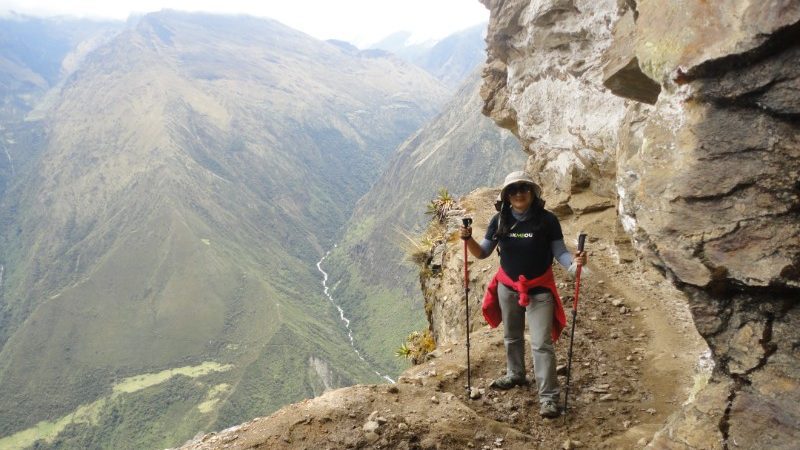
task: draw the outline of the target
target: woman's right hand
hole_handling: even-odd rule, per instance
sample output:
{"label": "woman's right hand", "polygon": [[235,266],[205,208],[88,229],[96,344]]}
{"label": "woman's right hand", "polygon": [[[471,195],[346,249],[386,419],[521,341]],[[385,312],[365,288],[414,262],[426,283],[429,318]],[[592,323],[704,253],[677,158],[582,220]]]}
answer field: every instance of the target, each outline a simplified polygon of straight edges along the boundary
{"label": "woman's right hand", "polygon": [[460,228],[460,235],[461,239],[466,240],[470,239],[472,235],[472,227],[468,227],[462,226]]}

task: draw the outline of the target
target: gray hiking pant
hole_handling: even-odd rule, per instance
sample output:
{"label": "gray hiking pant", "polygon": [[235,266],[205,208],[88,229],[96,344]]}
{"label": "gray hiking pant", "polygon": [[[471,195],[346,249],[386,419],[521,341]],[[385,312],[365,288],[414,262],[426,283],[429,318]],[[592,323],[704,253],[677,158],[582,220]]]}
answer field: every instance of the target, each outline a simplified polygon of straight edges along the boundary
{"label": "gray hiking pant", "polygon": [[550,400],[558,403],[560,393],[557,378],[554,346],[552,341],[551,332],[554,314],[555,300],[550,292],[533,295],[529,297],[530,302],[527,308],[523,308],[518,303],[520,294],[502,284],[498,284],[498,298],[501,309],[504,328],[504,337],[507,359],[507,375],[517,378],[524,377],[526,373],[524,355],[525,349],[524,330],[526,317],[528,324],[533,361],[535,378],[540,402]]}

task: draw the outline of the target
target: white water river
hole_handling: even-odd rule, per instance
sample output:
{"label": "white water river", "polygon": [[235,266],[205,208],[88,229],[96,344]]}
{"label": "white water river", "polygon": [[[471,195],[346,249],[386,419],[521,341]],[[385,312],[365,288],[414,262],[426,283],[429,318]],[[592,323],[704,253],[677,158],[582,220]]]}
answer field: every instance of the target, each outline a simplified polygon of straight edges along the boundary
{"label": "white water river", "polygon": [[[347,332],[351,346],[358,357],[367,364],[369,364],[356,347],[352,330],[350,326],[351,321],[346,317],[343,310],[335,301],[329,291],[329,287],[327,286],[328,274],[322,269],[321,264],[330,253],[329,251],[317,262],[316,267],[321,273],[323,277],[322,281],[323,291],[324,294],[335,307],[339,311],[340,319],[343,323]],[[391,383],[395,383],[395,381],[388,376],[382,374],[376,370],[373,370],[375,374]]]}

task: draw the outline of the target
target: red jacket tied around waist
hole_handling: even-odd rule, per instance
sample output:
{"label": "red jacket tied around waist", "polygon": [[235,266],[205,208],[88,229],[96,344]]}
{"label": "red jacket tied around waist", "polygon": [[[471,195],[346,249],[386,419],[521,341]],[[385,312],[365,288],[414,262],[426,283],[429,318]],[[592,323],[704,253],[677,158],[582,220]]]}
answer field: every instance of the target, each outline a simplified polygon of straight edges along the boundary
{"label": "red jacket tied around waist", "polygon": [[529,303],[528,290],[535,287],[543,287],[549,289],[554,297],[555,303],[552,332],[553,343],[557,341],[562,331],[566,326],[566,318],[561,300],[554,279],[552,268],[548,268],[544,274],[531,280],[526,279],[524,275],[520,275],[517,282],[510,278],[500,267],[488,286],[482,304],[483,315],[489,325],[493,328],[497,327],[502,321],[502,317],[497,292],[498,282],[519,293],[519,305],[526,308]]}

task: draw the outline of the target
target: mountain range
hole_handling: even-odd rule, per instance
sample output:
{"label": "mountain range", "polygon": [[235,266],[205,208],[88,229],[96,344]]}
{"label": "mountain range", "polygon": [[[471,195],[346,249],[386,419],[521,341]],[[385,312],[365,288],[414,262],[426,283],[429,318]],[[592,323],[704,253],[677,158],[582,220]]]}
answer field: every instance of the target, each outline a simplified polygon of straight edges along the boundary
{"label": "mountain range", "polygon": [[47,104],[50,99],[45,96],[79,66],[86,54],[113,36],[124,25],[120,23],[72,19],[42,19],[11,14],[0,19],[0,105],[0,149],[4,150],[0,158],[0,195],[4,192],[17,166],[22,166],[30,155],[29,149],[36,146],[25,141],[37,139],[37,127],[30,127],[28,118],[36,107]]}
{"label": "mountain range", "polygon": [[418,66],[423,68],[452,89],[459,89],[469,75],[486,60],[486,53],[484,40],[487,23],[482,23],[452,34],[436,42],[413,42],[411,33],[402,31],[391,34],[385,38],[371,45],[370,48],[385,50]]}
{"label": "mountain range", "polygon": [[[64,67],[63,55],[81,54],[74,68],[47,73],[31,63],[29,80],[4,72],[5,91],[6,101],[3,144],[10,163],[3,172],[0,319],[0,446],[147,448],[175,445],[201,431],[219,429],[337,386],[379,380],[374,368],[355,354],[333,306],[322,294],[316,262],[338,237],[339,230],[399,144],[439,111],[451,91],[426,71],[389,54],[358,52],[317,40],[271,20],[162,11],[117,28],[74,38],[71,50],[54,52],[45,67]],[[9,45],[2,45],[3,61],[20,62]]]}

